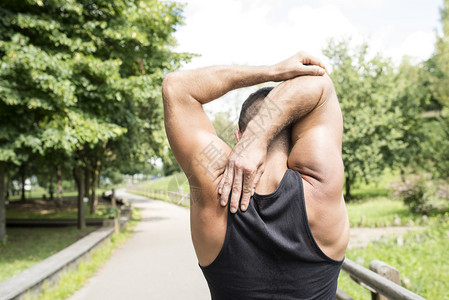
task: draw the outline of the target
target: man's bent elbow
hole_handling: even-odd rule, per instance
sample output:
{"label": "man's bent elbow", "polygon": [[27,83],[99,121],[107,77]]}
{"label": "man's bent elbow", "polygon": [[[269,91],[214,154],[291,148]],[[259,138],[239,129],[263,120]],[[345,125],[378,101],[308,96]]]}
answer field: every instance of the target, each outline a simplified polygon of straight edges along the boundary
{"label": "man's bent elbow", "polygon": [[177,88],[176,89],[177,83],[176,85],[177,80],[176,77],[177,77],[175,72],[171,73],[167,73],[169,74],[165,75],[162,84],[162,97],[164,102],[170,101],[171,100],[175,98],[175,96]]}
{"label": "man's bent elbow", "polygon": [[328,74],[324,74],[326,75],[321,76],[321,86],[323,93],[323,95],[329,95],[333,93],[334,93],[335,89],[332,81],[329,75]]}
{"label": "man's bent elbow", "polygon": [[334,90],[334,85],[332,80],[330,76],[327,73],[323,76],[326,80],[326,86],[331,89]]}

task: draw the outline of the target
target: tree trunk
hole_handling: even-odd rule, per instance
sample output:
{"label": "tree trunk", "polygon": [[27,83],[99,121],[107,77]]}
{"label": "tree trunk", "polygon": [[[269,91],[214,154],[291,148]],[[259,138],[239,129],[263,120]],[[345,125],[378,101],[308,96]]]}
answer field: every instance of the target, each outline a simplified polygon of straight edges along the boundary
{"label": "tree trunk", "polygon": [[405,171],[404,168],[400,168],[400,174],[402,183],[405,183],[406,181],[405,175]]}
{"label": "tree trunk", "polygon": [[92,173],[92,179],[91,184],[92,182],[91,190],[92,194],[91,195],[90,210],[91,214],[94,214],[96,212],[96,208],[98,204],[97,188],[98,184],[99,172],[100,163],[98,160],[97,162],[93,172]]}
{"label": "tree trunk", "polygon": [[84,170],[84,196],[88,198],[89,198],[88,201],[89,207],[91,202],[90,195],[90,185],[91,187],[90,180],[90,175],[89,168],[87,165]]}
{"label": "tree trunk", "polygon": [[348,203],[350,201],[352,197],[351,192],[351,179],[349,175],[348,175],[346,176],[345,177],[345,199]]}
{"label": "tree trunk", "polygon": [[6,220],[5,201],[5,169],[2,167],[0,167],[0,244],[4,243],[6,240]]}
{"label": "tree trunk", "polygon": [[57,205],[60,207],[62,207],[62,176],[61,167],[62,166],[58,165],[56,170],[57,180]]}
{"label": "tree trunk", "polygon": [[25,168],[23,164],[20,168],[21,184],[21,200],[24,201],[25,201]]}
{"label": "tree trunk", "polygon": [[9,200],[9,197],[12,196],[11,187],[11,177],[9,173],[7,172],[5,172],[6,180],[6,184],[4,188],[4,193],[6,194],[5,198],[6,196],[5,200]]}
{"label": "tree trunk", "polygon": [[78,197],[77,201],[78,207],[78,218],[77,223],[78,229],[84,229],[86,226],[85,220],[84,205],[84,190],[85,192],[84,185],[85,181],[84,180],[84,175],[83,171],[80,166],[79,168],[78,166],[74,168],[74,176],[76,184],[78,191]]}
{"label": "tree trunk", "polygon": [[49,196],[50,200],[54,200],[54,194],[53,179],[53,175],[50,176],[49,189]]}

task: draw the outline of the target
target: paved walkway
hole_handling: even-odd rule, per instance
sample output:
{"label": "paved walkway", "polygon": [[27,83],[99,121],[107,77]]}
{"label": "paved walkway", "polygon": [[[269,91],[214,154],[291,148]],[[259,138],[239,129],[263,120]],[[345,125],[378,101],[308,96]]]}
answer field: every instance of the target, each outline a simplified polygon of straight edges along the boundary
{"label": "paved walkway", "polygon": [[422,227],[416,226],[412,227],[406,226],[391,226],[389,227],[367,228],[368,227],[354,228],[350,228],[350,238],[349,242],[348,249],[366,247],[370,242],[384,240],[392,237],[399,238],[409,232],[414,231],[419,232],[425,229]]}
{"label": "paved walkway", "polygon": [[131,300],[150,299],[177,299],[194,300],[210,299],[207,284],[199,268],[190,237],[189,216],[188,209],[161,201],[154,200],[118,191],[142,211],[142,220],[137,226],[133,235],[120,247],[115,251],[111,257],[86,284],[83,288],[73,295],[69,300],[127,299]]}

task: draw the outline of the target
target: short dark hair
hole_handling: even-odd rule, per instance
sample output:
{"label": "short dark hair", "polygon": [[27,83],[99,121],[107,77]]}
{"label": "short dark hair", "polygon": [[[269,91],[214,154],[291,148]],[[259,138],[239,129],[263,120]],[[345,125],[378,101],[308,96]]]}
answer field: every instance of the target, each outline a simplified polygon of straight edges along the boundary
{"label": "short dark hair", "polygon": [[260,104],[263,99],[267,96],[274,87],[263,87],[250,95],[244,102],[242,106],[238,123],[239,129],[242,133],[245,130],[248,124],[251,120],[258,112],[260,108]]}

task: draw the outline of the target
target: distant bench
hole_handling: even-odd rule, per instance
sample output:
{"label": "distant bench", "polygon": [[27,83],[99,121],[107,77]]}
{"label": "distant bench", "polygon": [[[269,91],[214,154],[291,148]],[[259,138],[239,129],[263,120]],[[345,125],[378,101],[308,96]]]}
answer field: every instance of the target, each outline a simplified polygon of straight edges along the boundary
{"label": "distant bench", "polygon": [[[41,226],[77,226],[77,219],[6,219],[6,226],[13,227]],[[86,225],[91,226],[103,226],[109,219],[97,218],[86,218]]]}

